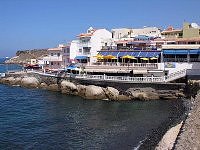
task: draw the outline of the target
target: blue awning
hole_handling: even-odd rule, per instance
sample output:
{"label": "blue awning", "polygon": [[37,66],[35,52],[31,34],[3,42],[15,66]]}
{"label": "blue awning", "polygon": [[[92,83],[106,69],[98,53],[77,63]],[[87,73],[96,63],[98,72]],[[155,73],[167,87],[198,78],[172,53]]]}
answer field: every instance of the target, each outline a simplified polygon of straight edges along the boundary
{"label": "blue awning", "polygon": [[127,52],[120,52],[118,55],[118,57],[121,57],[127,55]]}
{"label": "blue awning", "polygon": [[163,54],[174,55],[180,55],[195,54],[200,54],[200,50],[198,49],[189,49],[191,50],[185,49],[186,50],[180,49],[176,49],[178,50],[163,50]]}
{"label": "blue awning", "polygon": [[189,50],[189,53],[192,54],[200,54],[200,50]]}
{"label": "blue awning", "polygon": [[145,58],[157,57],[159,56],[161,52],[159,51],[132,51],[120,52],[114,51],[116,52],[105,51],[104,52],[100,52],[98,53],[104,56],[109,55],[111,55],[117,57],[122,57],[126,55],[128,55],[136,57],[147,57]]}
{"label": "blue awning", "polygon": [[85,56],[76,56],[75,59],[82,60],[83,59],[87,59],[89,57]]}
{"label": "blue awning", "polygon": [[141,51],[138,55],[138,56],[135,57],[146,57],[144,58],[158,57],[159,56],[161,52],[152,52],[148,51],[150,52],[145,52]]}
{"label": "blue awning", "polygon": [[106,51],[104,51],[102,52],[97,53],[104,56],[108,53]]}
{"label": "blue awning", "polygon": [[140,52],[132,52],[131,56],[138,57],[138,56]]}
{"label": "blue awning", "polygon": [[112,52],[111,54],[112,56],[116,56],[117,57],[119,53],[120,52]]}
{"label": "blue awning", "polygon": [[72,70],[78,67],[74,66],[68,66],[68,67],[64,69],[68,70],[66,69]]}

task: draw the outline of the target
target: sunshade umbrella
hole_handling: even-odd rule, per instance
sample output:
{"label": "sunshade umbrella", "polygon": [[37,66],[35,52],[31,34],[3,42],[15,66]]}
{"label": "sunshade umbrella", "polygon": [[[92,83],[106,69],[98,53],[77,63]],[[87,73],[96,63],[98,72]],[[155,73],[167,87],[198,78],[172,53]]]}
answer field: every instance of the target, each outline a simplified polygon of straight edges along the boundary
{"label": "sunshade umbrella", "polygon": [[127,58],[128,59],[136,59],[134,56],[126,55],[121,58],[125,59]]}
{"label": "sunshade umbrella", "polygon": [[106,59],[110,59],[115,58],[115,56],[111,55],[107,55],[102,58]]}
{"label": "sunshade umbrella", "polygon": [[141,58],[139,59],[145,60],[149,60],[149,58]]}
{"label": "sunshade umbrella", "polygon": [[155,57],[153,57],[149,59],[153,60],[157,60],[159,58]]}

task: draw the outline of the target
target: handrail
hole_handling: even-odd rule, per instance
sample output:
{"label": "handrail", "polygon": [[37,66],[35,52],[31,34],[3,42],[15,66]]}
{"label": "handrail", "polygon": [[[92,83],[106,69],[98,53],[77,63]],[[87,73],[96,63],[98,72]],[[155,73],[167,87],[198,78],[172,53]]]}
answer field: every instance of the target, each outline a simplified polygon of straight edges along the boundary
{"label": "handrail", "polygon": [[78,75],[74,77],[78,79],[79,79],[83,78],[81,79],[85,79],[96,80],[94,79],[100,80],[115,81],[121,81],[130,82],[141,83],[141,82],[145,83],[160,82],[164,82],[164,77],[137,77],[121,76],[115,76],[99,75],[90,75],[82,74],[84,75]]}
{"label": "handrail", "polygon": [[186,73],[187,69],[182,69],[184,70],[180,70],[176,72],[172,73],[167,76],[166,77],[166,82],[172,81],[179,78],[186,76]]}

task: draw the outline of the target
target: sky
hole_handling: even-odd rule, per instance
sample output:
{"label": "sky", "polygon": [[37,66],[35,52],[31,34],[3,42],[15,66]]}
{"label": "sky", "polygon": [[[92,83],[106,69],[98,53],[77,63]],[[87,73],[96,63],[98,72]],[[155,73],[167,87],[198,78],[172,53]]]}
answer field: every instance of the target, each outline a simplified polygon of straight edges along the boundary
{"label": "sky", "polygon": [[66,43],[77,38],[75,37],[80,33],[86,32],[89,27],[98,28],[105,28],[110,31],[113,28],[120,28],[124,27],[131,28],[141,28],[144,26],[155,26],[164,29],[171,25],[177,28],[182,28],[183,21],[200,23],[200,0],[97,0],[25,0],[0,0],[0,57],[10,56],[14,56],[17,50],[44,48],[56,47],[59,43]]}

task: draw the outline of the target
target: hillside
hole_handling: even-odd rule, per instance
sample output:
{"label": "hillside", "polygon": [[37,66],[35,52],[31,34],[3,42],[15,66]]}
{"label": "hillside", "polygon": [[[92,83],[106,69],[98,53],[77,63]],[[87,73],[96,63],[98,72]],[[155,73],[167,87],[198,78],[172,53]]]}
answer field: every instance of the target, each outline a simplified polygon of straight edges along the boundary
{"label": "hillside", "polygon": [[13,57],[5,62],[6,63],[22,64],[24,64],[29,63],[31,59],[38,59],[48,55],[47,49],[35,49],[33,50],[21,50],[16,52],[16,56],[14,57]]}

